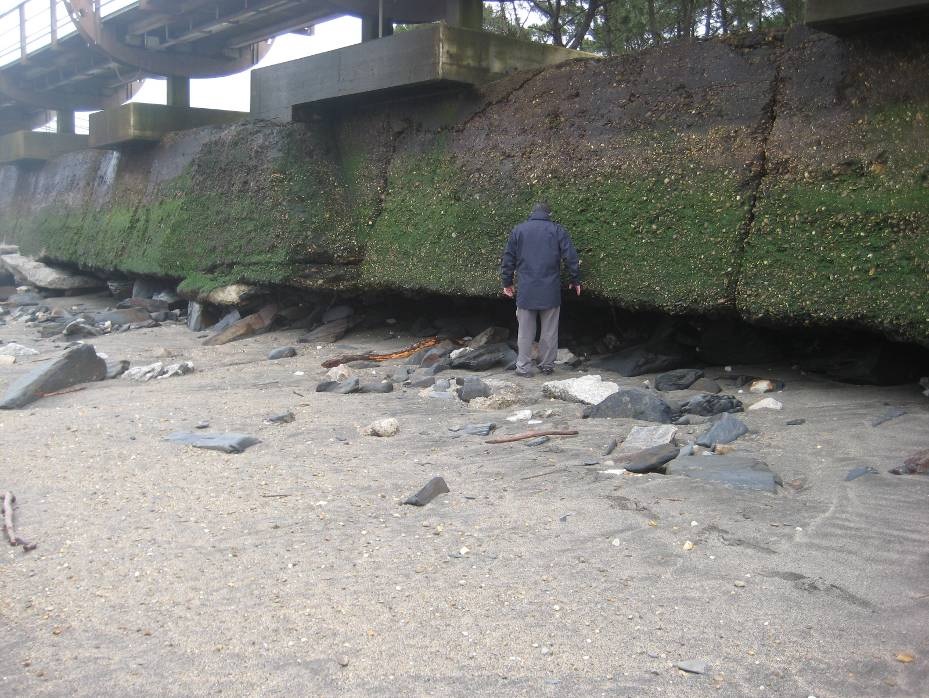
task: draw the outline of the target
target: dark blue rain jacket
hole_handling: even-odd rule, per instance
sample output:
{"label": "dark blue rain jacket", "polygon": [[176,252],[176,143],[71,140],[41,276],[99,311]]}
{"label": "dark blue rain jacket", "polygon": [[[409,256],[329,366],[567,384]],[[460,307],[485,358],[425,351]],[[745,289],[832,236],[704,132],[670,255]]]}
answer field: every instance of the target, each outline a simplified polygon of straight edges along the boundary
{"label": "dark blue rain jacket", "polygon": [[580,283],[580,275],[578,254],[566,230],[561,226],[551,221],[549,214],[537,207],[525,222],[519,224],[512,230],[502,258],[500,276],[504,287],[513,285],[514,272],[518,278],[516,303],[518,308],[530,310],[541,310],[561,306],[561,292],[560,273],[562,259],[567,264],[572,283]]}

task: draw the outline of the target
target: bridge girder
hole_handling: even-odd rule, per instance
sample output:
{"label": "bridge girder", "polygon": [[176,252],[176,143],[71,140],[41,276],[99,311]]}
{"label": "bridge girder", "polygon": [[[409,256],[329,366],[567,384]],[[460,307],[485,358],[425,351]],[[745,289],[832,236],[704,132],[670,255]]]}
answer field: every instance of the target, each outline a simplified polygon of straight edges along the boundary
{"label": "bridge girder", "polygon": [[113,60],[152,75],[205,78],[235,73],[254,65],[261,57],[260,52],[253,47],[236,51],[236,55],[225,59],[190,53],[174,53],[152,50],[128,45],[119,39],[94,10],[93,0],[63,0],[74,24],[81,36],[92,46]]}

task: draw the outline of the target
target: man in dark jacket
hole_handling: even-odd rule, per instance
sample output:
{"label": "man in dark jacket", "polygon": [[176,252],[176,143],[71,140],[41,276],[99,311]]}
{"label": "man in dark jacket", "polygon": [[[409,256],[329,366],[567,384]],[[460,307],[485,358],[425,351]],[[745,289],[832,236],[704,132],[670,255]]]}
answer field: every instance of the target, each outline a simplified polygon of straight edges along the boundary
{"label": "man in dark jacket", "polygon": [[[546,203],[537,203],[527,221],[517,225],[511,232],[502,260],[500,272],[504,294],[511,298],[516,297],[518,328],[518,354],[516,370],[518,376],[531,376],[531,348],[536,335],[537,321],[541,321],[538,364],[543,374],[551,374],[558,349],[558,329],[561,299],[560,273],[562,259],[566,263],[571,277],[570,288],[581,294],[579,263],[577,252],[566,230],[551,220],[551,209]],[[518,278],[518,293],[514,293],[514,271]]]}

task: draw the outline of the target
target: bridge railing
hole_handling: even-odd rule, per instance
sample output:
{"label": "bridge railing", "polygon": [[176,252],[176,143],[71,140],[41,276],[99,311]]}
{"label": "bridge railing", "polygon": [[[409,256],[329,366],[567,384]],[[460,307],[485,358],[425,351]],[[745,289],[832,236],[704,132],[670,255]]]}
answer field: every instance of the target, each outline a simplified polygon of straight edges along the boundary
{"label": "bridge railing", "polygon": [[[24,0],[0,15],[0,68],[23,59],[27,59],[29,54],[52,45],[76,32],[63,0]],[[101,19],[138,4],[138,0],[94,0],[94,10]]]}

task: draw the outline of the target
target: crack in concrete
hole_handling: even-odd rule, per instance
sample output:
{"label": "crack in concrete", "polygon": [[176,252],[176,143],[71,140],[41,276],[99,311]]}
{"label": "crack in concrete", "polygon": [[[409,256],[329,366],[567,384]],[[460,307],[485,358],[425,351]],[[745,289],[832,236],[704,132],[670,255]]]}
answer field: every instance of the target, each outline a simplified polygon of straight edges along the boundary
{"label": "crack in concrete", "polygon": [[763,182],[769,173],[768,162],[768,150],[770,138],[776,122],[783,84],[782,75],[781,56],[777,54],[775,58],[774,73],[770,87],[771,95],[763,110],[764,116],[757,129],[760,133],[760,149],[753,162],[753,171],[747,182],[750,191],[748,195],[748,211],[745,219],[740,227],[732,252],[732,269],[727,285],[727,301],[733,309],[737,308],[738,285],[741,279],[743,263],[748,240],[752,233],[756,219],[758,200]]}
{"label": "crack in concrete", "polygon": [[392,136],[389,142],[389,148],[384,160],[384,165],[380,175],[380,184],[375,202],[375,206],[371,218],[370,227],[374,228],[380,218],[383,214],[388,191],[390,176],[390,171],[396,156],[399,142],[410,130],[413,126],[412,120],[408,118],[404,119],[405,125],[399,130],[392,129]]}
{"label": "crack in concrete", "polygon": [[479,109],[472,114],[463,122],[455,127],[453,130],[462,131],[474,121],[495,106],[504,102],[520,91],[530,82],[547,69],[543,67],[533,71],[514,87],[503,96],[487,102]]}

